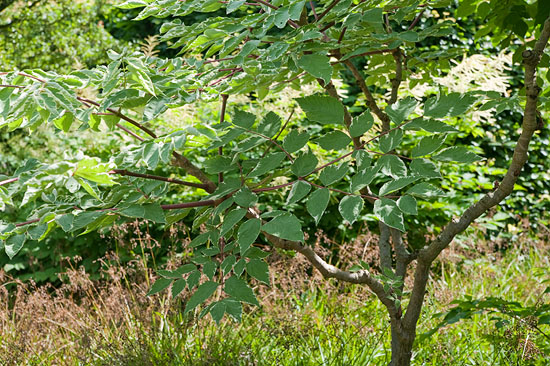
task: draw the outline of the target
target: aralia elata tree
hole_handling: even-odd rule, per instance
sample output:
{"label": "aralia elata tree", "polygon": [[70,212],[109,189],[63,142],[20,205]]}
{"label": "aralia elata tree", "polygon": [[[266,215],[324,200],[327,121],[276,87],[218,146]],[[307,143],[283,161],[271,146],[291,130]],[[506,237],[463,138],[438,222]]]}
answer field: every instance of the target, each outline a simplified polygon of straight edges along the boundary
{"label": "aralia elata tree", "polygon": [[[513,34],[523,35],[524,97],[508,100],[497,93],[479,90],[463,94],[439,92],[419,100],[404,95],[400,85],[414,74],[429,83],[453,51],[428,52],[417,47],[417,43],[453,34],[452,21],[422,21],[433,7],[448,5],[448,1],[373,1],[215,0],[132,0],[119,5],[123,8],[144,8],[137,20],[149,17],[180,17],[196,12],[213,12],[224,8],[227,16],[214,16],[187,26],[178,19],[163,24],[162,40],[181,50],[181,58],[165,59],[145,55],[112,53],[110,65],[63,75],[37,70],[13,71],[0,73],[0,127],[34,129],[49,122],[66,133],[85,129],[130,135],[137,142],[114,153],[109,161],[79,154],[49,164],[30,160],[11,176],[0,177],[1,206],[34,207],[26,223],[0,222],[0,237],[7,255],[14,256],[28,239],[41,239],[58,226],[70,234],[97,230],[127,218],[139,218],[169,225],[193,212],[195,236],[189,245],[195,250],[190,262],[173,271],[160,271],[151,293],[170,287],[173,297],[190,290],[186,313],[202,305],[201,317],[209,313],[217,322],[226,314],[240,320],[243,303],[259,305],[246,280],[246,274],[268,284],[267,252],[252,244],[261,241],[303,254],[324,277],[367,286],[387,308],[391,323],[391,366],[409,365],[432,263],[460,232],[510,194],[526,160],[529,143],[539,125],[536,118],[540,88],[535,75],[550,34],[550,23],[542,5],[517,2],[524,12],[510,24],[511,10],[496,2],[465,1],[461,6],[471,9],[488,6],[486,30],[502,33],[501,46],[510,44]],[[522,131],[506,174],[492,190],[420,245],[407,242],[407,216],[417,214],[417,198],[425,205],[446,193],[437,187],[440,164],[472,163],[483,159],[464,146],[445,147],[445,141],[458,131],[448,123],[473,108],[510,107],[510,103],[523,107]],[[329,264],[305,241],[300,219],[290,209],[295,202],[302,202],[318,225],[330,200],[338,200],[341,217],[351,225],[357,224],[364,212],[372,212],[379,220],[379,268],[371,268],[362,261],[348,271]],[[315,81],[325,92],[295,99],[313,129],[292,127],[296,115],[282,116],[266,111],[259,117],[237,106],[231,111],[231,96],[252,94],[261,99],[285,88]],[[220,120],[158,135],[154,131],[155,120],[167,110],[200,100],[220,100]],[[361,112],[353,116],[342,101],[341,92],[332,80],[349,71],[362,95]],[[170,204],[159,203],[176,184],[206,192],[199,201]],[[271,210],[269,204],[271,193],[288,191],[286,210]],[[159,165],[174,166],[172,177],[184,172],[189,178],[170,178],[151,174]],[[413,287],[405,290],[403,281],[409,270],[413,277]],[[94,98],[84,97],[84,89],[97,91]],[[406,139],[416,141],[412,149],[402,146]],[[367,60],[366,69],[358,66],[357,60]],[[276,177],[289,177],[282,185]],[[344,181],[349,189],[340,189]]]}

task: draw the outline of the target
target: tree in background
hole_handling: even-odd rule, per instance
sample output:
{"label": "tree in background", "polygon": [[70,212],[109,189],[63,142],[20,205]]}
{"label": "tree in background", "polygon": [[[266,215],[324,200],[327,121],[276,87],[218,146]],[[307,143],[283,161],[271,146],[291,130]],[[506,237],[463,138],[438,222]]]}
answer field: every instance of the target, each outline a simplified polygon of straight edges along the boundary
{"label": "tree in background", "polygon": [[123,45],[113,38],[104,28],[100,18],[101,9],[104,5],[104,1],[77,2],[66,0],[55,1],[45,0],[26,1],[4,0],[0,2],[0,42],[2,49],[0,56],[0,68],[4,70],[36,68],[61,72],[69,72],[74,69],[89,68],[109,61],[105,51],[110,49],[121,50]]}
{"label": "tree in background", "polygon": [[[449,5],[446,0],[423,4],[417,1],[359,2],[340,0],[314,2],[296,1],[153,1],[131,0],[119,6],[123,8],[144,8],[136,19],[176,17],[161,27],[161,40],[180,50],[181,57],[165,59],[150,55],[110,52],[110,64],[65,75],[38,70],[1,72],[0,126],[33,130],[47,122],[68,133],[89,129],[103,133],[124,133],[137,141],[114,152],[109,160],[69,152],[52,164],[30,159],[11,176],[0,177],[0,195],[4,206],[32,207],[32,215],[23,223],[0,222],[0,237],[7,255],[14,256],[28,239],[44,239],[56,226],[69,233],[94,231],[134,217],[170,225],[193,212],[194,256],[178,270],[158,272],[163,277],[152,286],[151,294],[170,287],[174,297],[186,289],[193,292],[184,310],[189,313],[204,303],[200,316],[210,313],[217,322],[226,314],[240,320],[243,303],[258,304],[245,276],[269,283],[268,267],[264,259],[273,249],[299,251],[326,277],[367,286],[387,308],[391,323],[392,366],[409,365],[432,263],[445,248],[475,220],[510,195],[526,161],[529,144],[537,129],[545,127],[536,114],[544,83],[536,77],[539,64],[547,66],[549,58],[544,52],[550,33],[549,10],[541,3],[464,1],[459,10],[466,13],[476,11],[486,23],[478,37],[498,48],[515,47],[524,68],[524,86],[510,97],[480,88],[462,93],[450,92],[436,80],[446,74],[456,50],[424,49],[422,43],[454,35],[453,18],[423,21],[431,8]],[[523,109],[522,129],[506,174],[479,200],[428,235],[411,219],[422,209],[447,202],[446,192],[438,186],[441,164],[485,164],[468,146],[459,146],[452,120],[467,117],[470,110]],[[302,201],[315,223],[322,228],[325,211],[330,200],[337,201],[341,219],[351,226],[374,216],[378,220],[380,264],[373,266],[360,261],[349,270],[335,267],[318,255],[293,208]],[[296,127],[297,112],[282,117],[265,109],[259,116],[249,112],[249,106],[230,102],[240,95],[252,95],[261,100],[290,86],[301,91],[308,83],[316,83],[322,92],[295,99],[308,122]],[[152,128],[166,110],[199,101],[220,100],[220,118],[159,135]],[[349,72],[362,95],[351,112],[342,102],[338,79],[343,71]],[[174,185],[199,189],[203,198],[197,201],[162,204]],[[411,96],[399,88],[406,79],[411,89],[420,82],[438,86],[438,91]],[[187,25],[178,18],[197,12],[207,13],[222,10],[235,17],[215,16]],[[159,165],[173,165],[173,174],[168,177],[151,174]],[[273,210],[273,196],[286,194],[286,206]],[[413,277],[413,286],[405,288],[406,275]]]}

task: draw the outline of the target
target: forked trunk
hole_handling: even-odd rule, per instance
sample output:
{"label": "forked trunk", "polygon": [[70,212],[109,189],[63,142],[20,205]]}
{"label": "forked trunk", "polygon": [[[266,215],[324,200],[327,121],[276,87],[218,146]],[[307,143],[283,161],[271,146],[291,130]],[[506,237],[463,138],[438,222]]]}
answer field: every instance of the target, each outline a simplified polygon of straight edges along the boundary
{"label": "forked trunk", "polygon": [[415,330],[411,330],[409,331],[402,328],[399,320],[392,319],[391,324],[391,361],[389,366],[410,366],[412,355],[412,349],[415,337]]}

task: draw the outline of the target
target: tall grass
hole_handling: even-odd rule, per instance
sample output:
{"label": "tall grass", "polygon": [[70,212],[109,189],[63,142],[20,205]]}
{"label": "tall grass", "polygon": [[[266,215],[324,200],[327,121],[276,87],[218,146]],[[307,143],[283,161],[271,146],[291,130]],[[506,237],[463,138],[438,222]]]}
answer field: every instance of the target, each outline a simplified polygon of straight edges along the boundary
{"label": "tall grass", "polygon": [[[290,259],[277,253],[272,259],[272,287],[258,287],[262,308],[248,308],[240,324],[226,319],[218,325],[208,318],[198,320],[183,316],[184,297],[172,300],[167,293],[146,298],[148,279],[155,275],[138,260],[134,268],[111,266],[105,270],[109,281],[95,282],[89,280],[89,274],[75,268],[66,273],[67,282],[59,288],[22,283],[2,276],[0,292],[0,365],[285,365],[385,365],[389,360],[389,323],[382,305],[362,287],[344,285],[321,279],[318,274],[304,278],[310,271],[308,264],[299,258]],[[446,251],[446,256],[435,266],[419,328],[419,334],[436,327],[440,320],[436,315],[449,309],[451,300],[469,295],[479,298],[496,296],[530,305],[540,298],[545,286],[542,281],[550,277],[547,243],[522,239],[507,250],[503,256],[496,250],[482,256],[471,250]],[[510,325],[497,329],[490,315],[481,315],[447,326],[432,336],[416,344],[413,365],[548,365],[550,342],[520,319],[511,319]],[[542,331],[550,333],[549,326],[540,326]]]}

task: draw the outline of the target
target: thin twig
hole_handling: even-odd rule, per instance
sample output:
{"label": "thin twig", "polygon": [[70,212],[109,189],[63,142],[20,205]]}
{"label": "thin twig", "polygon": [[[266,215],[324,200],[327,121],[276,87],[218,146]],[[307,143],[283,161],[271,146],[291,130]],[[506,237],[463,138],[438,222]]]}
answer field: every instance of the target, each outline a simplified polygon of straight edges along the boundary
{"label": "thin twig", "polygon": [[19,177],[14,177],[16,178],[12,178],[2,181],[0,181],[0,186],[14,182],[18,181],[19,179]]}
{"label": "thin twig", "polygon": [[162,181],[191,187],[205,189],[208,187],[204,184],[184,181],[172,178],[165,177],[148,174],[138,173],[128,171],[128,170],[115,169],[109,172],[111,174],[116,174],[124,176],[129,176],[147,179]]}

